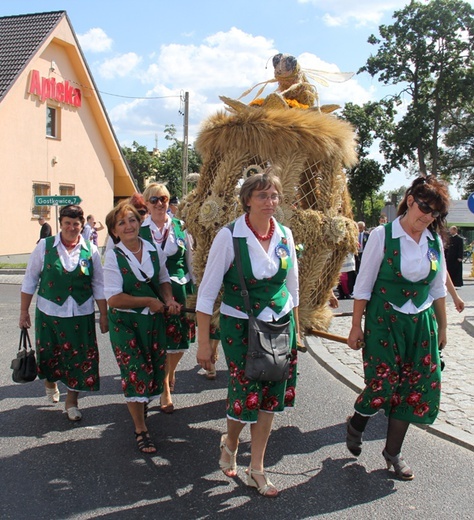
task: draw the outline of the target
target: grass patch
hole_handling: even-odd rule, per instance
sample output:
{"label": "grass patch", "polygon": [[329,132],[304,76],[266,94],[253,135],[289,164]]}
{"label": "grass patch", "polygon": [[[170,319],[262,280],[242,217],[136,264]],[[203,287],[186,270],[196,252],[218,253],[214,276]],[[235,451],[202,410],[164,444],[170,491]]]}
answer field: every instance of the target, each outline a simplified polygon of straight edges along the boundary
{"label": "grass patch", "polygon": [[23,269],[27,267],[27,263],[20,263],[16,264],[8,263],[0,263],[0,269]]}

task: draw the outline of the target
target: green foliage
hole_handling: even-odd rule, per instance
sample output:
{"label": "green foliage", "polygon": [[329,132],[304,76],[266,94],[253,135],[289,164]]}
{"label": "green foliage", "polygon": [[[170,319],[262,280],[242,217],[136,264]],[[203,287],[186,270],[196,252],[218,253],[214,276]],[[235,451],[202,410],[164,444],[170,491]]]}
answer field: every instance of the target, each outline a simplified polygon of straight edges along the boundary
{"label": "green foliage", "polygon": [[131,171],[137,185],[139,191],[144,191],[146,180],[150,177],[154,177],[158,169],[158,157],[149,152],[145,146],[140,145],[134,141],[131,147],[122,147],[122,151]]}
{"label": "green foliage", "polygon": [[383,166],[375,160],[368,158],[371,148],[377,139],[383,140],[393,128],[393,106],[390,102],[382,101],[378,103],[367,103],[362,106],[347,102],[340,117],[350,122],[356,129],[358,140],[358,146],[359,164],[347,172],[348,182],[348,187],[353,203],[353,212],[357,220],[374,221],[378,222],[378,217],[384,202],[376,203],[377,198],[376,194],[384,182],[385,171]]}
{"label": "green foliage", "polygon": [[[166,183],[168,189],[171,195],[182,196],[182,182],[183,168],[182,164],[183,158],[183,141],[178,140],[175,136],[176,130],[175,125],[166,125],[165,130],[165,139],[172,143],[159,155],[157,180]],[[188,146],[188,173],[194,172],[198,172],[202,162],[199,156],[193,146]]]}
{"label": "green foliage", "polygon": [[401,10],[395,12],[393,25],[379,27],[380,37],[371,36],[367,42],[379,46],[377,53],[369,58],[366,64],[359,72],[366,71],[372,76],[378,75],[378,80],[387,85],[400,85],[399,92],[392,98],[395,104],[408,101],[408,108],[382,146],[389,168],[414,167],[415,163],[422,174],[426,174],[429,168],[434,175],[438,174],[441,152],[440,148],[443,123],[451,111],[466,105],[471,98],[474,56],[474,11],[469,3],[459,0],[433,0],[428,3],[413,1]]}

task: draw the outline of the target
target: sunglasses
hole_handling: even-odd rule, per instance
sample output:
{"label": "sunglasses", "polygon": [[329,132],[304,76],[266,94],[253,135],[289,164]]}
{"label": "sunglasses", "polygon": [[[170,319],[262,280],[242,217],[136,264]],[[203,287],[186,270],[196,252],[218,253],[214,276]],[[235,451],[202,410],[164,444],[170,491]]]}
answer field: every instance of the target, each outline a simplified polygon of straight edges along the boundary
{"label": "sunglasses", "polygon": [[149,202],[153,205],[157,204],[157,202],[160,202],[161,204],[165,204],[169,201],[169,197],[167,196],[153,196],[149,198],[148,201]]}
{"label": "sunglasses", "polygon": [[137,212],[142,216],[146,215],[149,212],[145,209],[138,209]]}
{"label": "sunglasses", "polygon": [[418,206],[421,212],[425,214],[431,214],[432,218],[437,218],[441,216],[442,218],[446,217],[447,213],[441,213],[441,212],[437,210],[433,210],[427,203],[419,200],[415,197],[414,198],[414,199]]}

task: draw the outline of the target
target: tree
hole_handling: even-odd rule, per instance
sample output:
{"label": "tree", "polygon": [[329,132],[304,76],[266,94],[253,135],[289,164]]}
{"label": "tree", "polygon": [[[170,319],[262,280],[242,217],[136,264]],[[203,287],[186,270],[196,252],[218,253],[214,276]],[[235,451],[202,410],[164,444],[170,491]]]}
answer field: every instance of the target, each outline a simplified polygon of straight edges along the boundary
{"label": "tree", "polygon": [[462,108],[449,113],[443,124],[445,132],[443,143],[446,146],[440,158],[440,170],[445,178],[457,177],[458,182],[458,186],[464,188],[466,196],[473,192],[474,184],[474,102]]}
{"label": "tree", "polygon": [[154,177],[158,169],[158,157],[149,152],[145,146],[140,145],[134,141],[131,147],[122,147],[122,151],[135,180],[139,191],[143,191],[145,188],[146,180],[150,177]]}
{"label": "tree", "polygon": [[347,103],[342,111],[341,118],[350,122],[355,128],[357,132],[359,164],[347,172],[349,192],[353,201],[353,210],[357,220],[365,219],[371,222],[378,222],[378,216],[383,205],[383,199],[379,200],[376,194],[384,182],[385,172],[384,166],[374,159],[369,158],[373,146],[376,140],[386,140],[386,135],[393,130],[393,105],[388,102],[382,101],[378,103],[372,102],[360,106],[352,103]]}
{"label": "tree", "polygon": [[[182,196],[182,179],[183,141],[178,140],[175,136],[176,130],[175,125],[165,125],[165,139],[172,143],[159,155],[157,178],[162,182],[166,183],[168,189],[171,194],[179,197]],[[201,165],[201,160],[193,146],[188,146],[188,167],[191,172],[197,172]]]}
{"label": "tree", "polygon": [[421,174],[426,175],[429,168],[434,175],[438,175],[440,154],[442,125],[449,111],[466,104],[470,100],[471,86],[474,76],[474,12],[470,4],[461,0],[433,0],[424,4],[413,0],[404,8],[394,13],[395,24],[388,26],[383,25],[379,27],[381,39],[371,35],[368,42],[379,47],[377,53],[369,58],[366,64],[359,72],[366,71],[372,76],[379,75],[379,80],[387,85],[400,85],[400,91],[393,96],[393,101],[398,104],[408,99],[408,106],[406,112],[397,124],[384,149],[390,167],[398,168],[417,165]]}

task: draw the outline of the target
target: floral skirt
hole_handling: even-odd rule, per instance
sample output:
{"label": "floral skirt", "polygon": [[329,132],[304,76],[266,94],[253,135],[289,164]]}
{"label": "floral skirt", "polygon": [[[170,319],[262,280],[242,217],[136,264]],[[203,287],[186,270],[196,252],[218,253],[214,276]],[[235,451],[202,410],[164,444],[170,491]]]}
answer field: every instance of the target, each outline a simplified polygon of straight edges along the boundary
{"label": "floral skirt", "polygon": [[[292,311],[291,313],[290,342],[291,348],[290,371],[289,379],[282,382],[262,382],[248,380],[245,376],[245,367],[247,351],[248,319],[236,318],[220,314],[220,337],[229,371],[228,393],[226,406],[228,417],[239,421],[252,423],[257,421],[259,410],[274,412],[283,411],[285,407],[294,407],[297,372],[297,357],[295,325]],[[288,320],[288,316],[279,319],[280,323]]]}
{"label": "floral skirt", "polygon": [[[190,343],[194,343],[196,334],[195,321],[185,313],[177,315],[169,315],[165,316],[166,335],[166,348],[169,353],[184,351],[189,349]],[[188,284],[181,285],[173,281],[171,282],[174,300],[183,305],[186,304],[187,289]]]}
{"label": "floral skirt", "polygon": [[108,312],[109,324],[109,332],[112,348],[120,370],[123,393],[128,400],[146,402],[162,393],[166,359],[164,325],[162,314],[157,313],[148,315],[118,311],[112,307]]}
{"label": "floral skirt", "polygon": [[48,315],[36,308],[35,330],[38,370],[38,374],[41,379],[46,379],[51,382],[61,381],[70,389],[78,391],[96,391],[100,389],[99,370],[99,355],[96,335],[94,314],[62,318]]}
{"label": "floral skirt", "polygon": [[363,415],[370,416],[383,409],[386,415],[401,420],[416,423],[432,424],[436,418],[439,410],[441,383],[441,372],[438,345],[438,327],[433,309],[429,308],[415,315],[407,315],[394,310],[392,306],[378,297],[373,295],[367,306],[365,327],[363,356],[365,380],[366,387],[356,400],[355,410]]}

